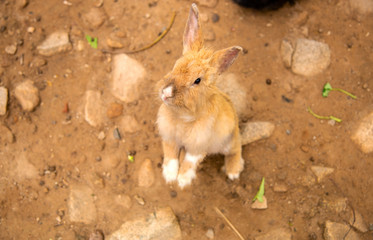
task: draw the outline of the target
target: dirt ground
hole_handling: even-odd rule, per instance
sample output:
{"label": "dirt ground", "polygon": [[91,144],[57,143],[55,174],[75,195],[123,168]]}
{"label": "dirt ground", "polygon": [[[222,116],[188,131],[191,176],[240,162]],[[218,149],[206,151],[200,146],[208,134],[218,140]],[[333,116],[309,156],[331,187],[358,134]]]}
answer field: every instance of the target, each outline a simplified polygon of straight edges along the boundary
{"label": "dirt ground", "polygon": [[[219,207],[247,240],[277,228],[290,229],[294,239],[323,239],[324,224],[326,220],[347,223],[353,211],[360,212],[366,224],[373,224],[373,155],[361,153],[350,137],[361,119],[372,111],[373,20],[371,16],[363,17],[351,11],[347,0],[302,0],[293,6],[287,5],[277,11],[263,12],[242,8],[228,0],[219,0],[215,7],[198,7],[204,16],[203,25],[205,30],[216,34],[206,44],[216,49],[240,44],[245,50],[231,68],[249,94],[245,121],[271,121],[276,127],[272,137],[248,145],[243,148],[245,167],[239,181],[230,181],[220,169],[223,163],[222,156],[211,156],[204,161],[192,186],[183,190],[165,183],[161,173],[162,154],[160,141],[155,123],[159,102],[154,84],[170,70],[182,51],[182,35],[191,1],[151,0],[136,1],[104,0],[102,7],[106,14],[104,23],[98,27],[87,26],[82,20],[82,15],[101,1],[71,0],[71,7],[60,0],[39,1],[30,0],[28,6],[20,7],[20,1],[0,0],[0,42],[2,69],[0,84],[8,89],[10,94],[7,113],[0,120],[14,134],[15,142],[0,145],[0,239],[86,239],[94,229],[102,229],[105,235],[112,233],[125,221],[146,214],[159,207],[171,206],[178,218],[184,239],[207,239],[205,233],[210,227],[215,231],[215,239],[237,239],[230,227],[214,211],[215,206]],[[84,94],[88,88],[98,90],[109,96],[111,56],[98,50],[107,47],[106,38],[121,30],[124,49],[137,49],[149,43],[168,26],[173,11],[177,12],[175,22],[167,36],[150,49],[130,55],[146,67],[148,84],[141,87],[139,102],[124,104],[114,98],[106,104],[117,102],[124,106],[123,114],[134,115],[141,124],[141,131],[131,134],[122,134],[122,140],[113,138],[113,129],[118,125],[118,119],[108,119],[103,127],[96,128],[89,125],[82,114]],[[301,77],[284,67],[280,54],[280,42],[287,37],[303,37],[327,43],[331,50],[331,63],[327,70],[313,77]],[[96,220],[88,224],[70,222],[67,203],[71,185],[84,184],[92,189],[97,210]],[[57,30],[67,31],[74,48],[70,51],[48,57],[39,57],[36,48],[47,36]],[[14,87],[26,79],[31,79],[40,91],[41,102],[34,112],[24,112],[14,96]],[[250,208],[251,199],[244,199],[236,189],[245,189],[251,198],[255,196],[262,177],[266,178],[266,196],[268,200],[268,210],[254,210]],[[151,159],[155,173],[155,182],[151,188],[138,187],[138,169],[146,158]],[[327,98],[321,98],[321,89],[326,82],[355,94],[359,99],[353,100],[340,93],[333,93]],[[310,166],[323,166],[333,168],[334,172],[318,183],[310,170]],[[331,115],[341,117],[344,122],[333,125],[313,117],[306,110],[308,106],[321,115]],[[127,206],[119,208],[114,202],[117,195],[127,195],[131,200]],[[98,37],[99,48],[94,50],[85,41],[85,34]],[[117,165],[103,160],[112,153],[123,157]],[[17,43],[17,51],[13,56],[4,52],[5,46]],[[46,59],[46,65],[36,67],[29,64],[37,58]],[[273,191],[276,184],[286,185],[287,192],[282,193]],[[372,232],[359,233],[361,239],[373,239]],[[129,152],[136,152],[133,164],[126,159]],[[133,198],[140,195],[146,203],[142,206]],[[97,138],[100,132],[106,133],[104,141]],[[84,42],[83,48],[77,49],[78,41]],[[213,14],[218,14],[219,20],[213,22]],[[67,103],[70,111],[63,111]]]}

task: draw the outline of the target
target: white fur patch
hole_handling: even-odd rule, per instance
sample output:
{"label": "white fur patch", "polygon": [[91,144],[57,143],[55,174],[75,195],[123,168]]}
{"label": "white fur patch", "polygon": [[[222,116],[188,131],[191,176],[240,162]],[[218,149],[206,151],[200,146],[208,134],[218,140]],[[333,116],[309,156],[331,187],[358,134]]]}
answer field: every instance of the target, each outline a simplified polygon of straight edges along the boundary
{"label": "white fur patch", "polygon": [[238,173],[227,173],[228,178],[233,181],[234,180],[239,178],[240,174],[242,171],[244,167],[244,161],[241,157],[240,164],[240,169]]}
{"label": "white fur patch", "polygon": [[198,164],[197,163],[203,158],[203,155],[194,155],[187,153],[186,153],[185,157],[185,161],[192,163],[194,166]]}
{"label": "white fur patch", "polygon": [[177,178],[179,187],[182,189],[186,186],[190,185],[192,181],[196,176],[196,173],[195,169],[189,169],[183,174],[179,174]]}
{"label": "white fur patch", "polygon": [[172,159],[168,161],[167,164],[163,164],[163,169],[162,173],[164,178],[167,183],[175,181],[177,178],[179,167],[179,161],[176,159]]}

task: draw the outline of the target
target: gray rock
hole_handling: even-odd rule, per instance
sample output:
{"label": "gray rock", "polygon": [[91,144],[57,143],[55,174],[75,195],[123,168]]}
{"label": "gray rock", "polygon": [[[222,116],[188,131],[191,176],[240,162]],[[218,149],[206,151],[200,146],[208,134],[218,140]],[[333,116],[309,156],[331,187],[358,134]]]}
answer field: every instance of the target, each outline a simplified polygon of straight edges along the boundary
{"label": "gray rock", "polygon": [[372,135],[373,129],[373,112],[372,112],[361,121],[357,129],[351,137],[354,142],[360,147],[361,151],[365,153],[369,153],[373,152],[373,133]]}
{"label": "gray rock", "polygon": [[106,15],[103,9],[102,8],[98,8],[94,7],[87,12],[82,15],[82,19],[85,26],[91,29],[100,27],[104,22],[106,19]]}
{"label": "gray rock", "polygon": [[181,240],[182,238],[180,227],[178,223],[175,215],[170,207],[166,207],[155,211],[155,212],[148,215],[147,217],[135,219],[135,220],[125,222],[118,230],[108,237],[108,240],[119,240],[123,239],[130,240],[139,240],[137,239],[146,240]]}
{"label": "gray rock", "polygon": [[66,52],[72,49],[72,46],[70,42],[68,33],[63,31],[56,31],[47,37],[37,48],[39,54],[45,56],[51,56],[59,53]]}
{"label": "gray rock", "polygon": [[330,62],[330,55],[331,55],[329,47],[327,44],[319,42],[313,40],[303,39],[297,39],[295,50],[293,54],[292,61],[292,71],[297,74],[305,76],[312,76],[318,74],[322,72],[329,66]]}
{"label": "gray rock", "polygon": [[1,116],[5,115],[7,110],[8,96],[8,90],[4,87],[0,87],[0,116]]}
{"label": "gray rock", "polygon": [[292,58],[294,50],[292,45],[290,41],[285,39],[284,39],[281,44],[280,50],[282,59],[284,63],[285,67],[290,68],[292,64]]}
{"label": "gray rock", "polygon": [[15,87],[15,96],[16,98],[20,103],[23,109],[23,110],[27,111],[32,112],[35,108],[39,103],[40,102],[39,93],[38,89],[36,88],[31,80],[27,80]]}
{"label": "gray rock", "polygon": [[127,103],[135,101],[139,99],[139,95],[140,89],[139,87],[142,81],[144,80],[146,73],[144,68],[139,62],[125,54],[119,54],[113,57],[113,61],[112,84],[112,94],[119,99]]}
{"label": "gray rock", "polygon": [[17,46],[15,45],[9,45],[5,47],[5,52],[10,55],[14,55],[17,51]]}
{"label": "gray rock", "polygon": [[216,6],[218,2],[218,0],[197,0],[198,4],[198,5],[206,7],[208,7],[212,8]]}
{"label": "gray rock", "polygon": [[350,6],[352,10],[353,11],[360,14],[364,15],[368,14],[373,13],[373,1],[369,0],[350,0]]}
{"label": "gray rock", "polygon": [[123,131],[127,133],[133,133],[137,132],[141,130],[141,126],[138,122],[134,116],[130,115],[126,115],[122,117],[119,123],[119,128]]}
{"label": "gray rock", "polygon": [[222,91],[229,96],[234,106],[238,116],[240,117],[244,116],[244,114],[248,107],[247,94],[244,87],[239,83],[235,74],[231,73],[226,73],[228,74],[223,74],[218,78],[216,82],[216,86]]}
{"label": "gray rock", "polygon": [[269,122],[248,122],[243,125],[241,131],[241,144],[244,145],[251,143],[255,141],[267,138],[271,136],[275,128],[275,125]]}
{"label": "gray rock", "polygon": [[14,136],[10,129],[7,127],[1,124],[0,125],[0,146],[9,144],[14,142]]}
{"label": "gray rock", "polygon": [[[352,229],[351,231],[349,226],[345,224],[328,221],[326,221],[325,226],[324,233],[323,235],[325,240],[342,240],[340,239],[349,240],[359,240],[360,238],[357,233],[355,233]],[[346,235],[345,237],[346,233],[348,233],[347,236]]]}
{"label": "gray rock", "polygon": [[68,200],[68,210],[69,218],[71,222],[79,222],[87,224],[93,223],[96,219],[97,216],[96,207],[94,203],[93,194],[92,190],[86,186],[82,186],[74,185],[70,187],[70,192]]}
{"label": "gray rock", "polygon": [[368,231],[368,228],[362,216],[359,212],[355,210],[354,213],[352,211],[351,217],[349,221],[349,222],[354,228],[360,232],[365,233]]}
{"label": "gray rock", "polygon": [[139,170],[138,179],[138,184],[141,188],[142,187],[148,188],[152,186],[155,180],[155,175],[154,170],[152,165],[152,161],[149,159],[145,159],[145,160],[141,165]]}
{"label": "gray rock", "polygon": [[104,120],[104,110],[102,106],[101,92],[92,90],[87,90],[85,96],[85,106],[84,111],[85,119],[91,126],[95,127],[99,127],[103,124]]}
{"label": "gray rock", "polygon": [[292,236],[290,232],[286,229],[280,228],[281,229],[276,229],[269,232],[263,235],[255,237],[254,239],[257,240],[291,240],[292,238]]}
{"label": "gray rock", "polygon": [[325,167],[319,166],[313,166],[312,165],[311,170],[314,174],[316,177],[318,182],[321,182],[325,177],[333,172],[334,172],[334,168]]}

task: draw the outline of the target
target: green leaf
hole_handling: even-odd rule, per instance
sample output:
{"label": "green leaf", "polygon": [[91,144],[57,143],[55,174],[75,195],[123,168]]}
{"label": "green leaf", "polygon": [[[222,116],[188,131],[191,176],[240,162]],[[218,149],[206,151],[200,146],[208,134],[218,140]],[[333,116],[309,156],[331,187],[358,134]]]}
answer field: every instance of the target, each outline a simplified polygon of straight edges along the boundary
{"label": "green leaf", "polygon": [[264,192],[265,178],[263,177],[260,185],[259,190],[253,200],[253,202],[258,199],[259,202],[263,202],[264,201],[263,196],[264,196]]}
{"label": "green leaf", "polygon": [[332,89],[332,87],[330,83],[326,83],[324,86],[322,93],[322,94],[323,97],[327,97],[329,93]]}
{"label": "green leaf", "polygon": [[128,159],[132,164],[134,161],[134,156],[130,155],[128,155]]}
{"label": "green leaf", "polygon": [[92,48],[97,49],[98,45],[98,39],[97,37],[95,38],[90,37],[92,36],[86,35],[86,38],[88,42]]}

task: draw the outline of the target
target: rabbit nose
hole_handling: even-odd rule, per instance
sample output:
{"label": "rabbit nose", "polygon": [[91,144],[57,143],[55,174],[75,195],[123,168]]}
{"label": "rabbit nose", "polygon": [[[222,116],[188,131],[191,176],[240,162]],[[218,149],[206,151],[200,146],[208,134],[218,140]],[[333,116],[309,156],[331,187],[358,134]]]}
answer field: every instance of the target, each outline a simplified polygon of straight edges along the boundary
{"label": "rabbit nose", "polygon": [[173,86],[171,85],[167,87],[162,90],[162,99],[164,100],[168,98],[172,98],[173,96]]}

